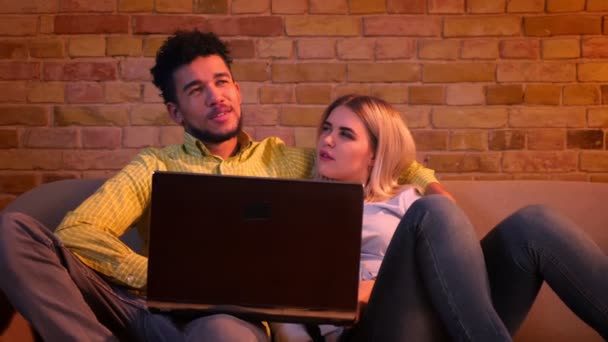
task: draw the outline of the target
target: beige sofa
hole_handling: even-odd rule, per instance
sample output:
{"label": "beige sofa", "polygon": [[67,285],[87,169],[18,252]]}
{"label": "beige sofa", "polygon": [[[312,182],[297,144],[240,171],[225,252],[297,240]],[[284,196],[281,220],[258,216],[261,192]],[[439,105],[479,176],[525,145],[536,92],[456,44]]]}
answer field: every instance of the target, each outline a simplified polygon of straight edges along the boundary
{"label": "beige sofa", "polygon": [[[604,252],[608,253],[608,184],[576,182],[540,181],[444,181],[444,185],[454,196],[459,204],[467,213],[476,227],[480,237],[509,213],[528,204],[541,203],[550,205],[573,219],[597,242]],[[538,299],[520,331],[515,336],[515,341],[602,341],[601,337],[569,311],[549,288],[544,286]],[[56,226],[64,212],[78,203],[95,189],[101,182],[97,180],[69,180],[44,185],[21,196],[4,210],[16,210],[28,212],[36,217],[44,217],[42,221],[52,227]],[[20,316],[16,316],[7,329],[0,337],[0,341],[30,341],[32,337],[27,325]],[[49,194],[53,194],[49,203]]]}

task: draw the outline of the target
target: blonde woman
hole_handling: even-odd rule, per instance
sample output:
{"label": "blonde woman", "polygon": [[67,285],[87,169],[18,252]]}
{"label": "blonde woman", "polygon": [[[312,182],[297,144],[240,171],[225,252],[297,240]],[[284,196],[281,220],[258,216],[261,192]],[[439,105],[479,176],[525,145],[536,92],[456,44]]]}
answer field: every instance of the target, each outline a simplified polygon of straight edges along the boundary
{"label": "blonde woman", "polygon": [[[420,197],[415,187],[399,184],[399,175],[415,158],[414,142],[399,113],[388,103],[376,97],[349,95],[338,99],[329,106],[322,117],[317,148],[316,178],[365,184],[366,197],[362,231],[361,274],[359,301],[363,309],[357,325],[345,329],[331,326],[309,327],[293,324],[273,324],[275,339],[279,341],[442,341],[448,339],[467,341],[509,341],[527,314],[543,281],[547,281],[576,313],[605,337],[608,337],[608,262],[601,250],[569,221],[544,207],[534,206],[516,212],[496,227],[480,244],[468,219],[452,201],[443,196]],[[592,268],[595,272],[583,272]]]}

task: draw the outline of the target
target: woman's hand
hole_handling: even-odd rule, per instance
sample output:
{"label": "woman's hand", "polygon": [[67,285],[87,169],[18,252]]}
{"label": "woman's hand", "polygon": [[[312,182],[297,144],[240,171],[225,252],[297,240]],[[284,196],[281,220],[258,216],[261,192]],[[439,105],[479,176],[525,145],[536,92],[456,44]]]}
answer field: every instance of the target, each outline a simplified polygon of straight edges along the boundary
{"label": "woman's hand", "polygon": [[361,316],[369,301],[370,296],[374,285],[376,280],[365,280],[359,282],[358,299],[358,303],[357,322]]}

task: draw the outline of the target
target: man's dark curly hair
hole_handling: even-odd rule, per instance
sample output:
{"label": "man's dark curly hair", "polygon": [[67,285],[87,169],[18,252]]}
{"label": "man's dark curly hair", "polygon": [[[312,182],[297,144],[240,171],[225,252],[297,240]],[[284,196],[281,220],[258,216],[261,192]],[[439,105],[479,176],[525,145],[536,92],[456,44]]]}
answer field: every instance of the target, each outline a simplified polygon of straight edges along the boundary
{"label": "man's dark curly hair", "polygon": [[201,32],[197,30],[191,31],[178,31],[172,36],[167,39],[159,49],[156,56],[156,64],[150,69],[153,77],[153,82],[160,90],[165,103],[171,102],[176,103],[176,92],[173,74],[178,68],[184,65],[189,64],[198,57],[205,57],[213,55],[217,55],[223,59],[229,69],[232,61],[228,47],[218,36],[211,32]]}

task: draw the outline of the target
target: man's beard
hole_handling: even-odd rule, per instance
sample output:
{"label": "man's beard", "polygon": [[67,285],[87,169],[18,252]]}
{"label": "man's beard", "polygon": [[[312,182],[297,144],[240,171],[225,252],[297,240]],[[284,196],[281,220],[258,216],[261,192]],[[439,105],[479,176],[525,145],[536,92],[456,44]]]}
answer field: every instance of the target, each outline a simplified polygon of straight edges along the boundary
{"label": "man's beard", "polygon": [[238,121],[237,127],[233,130],[228,132],[219,134],[215,133],[205,130],[198,129],[186,123],[183,128],[191,135],[199,140],[204,143],[210,143],[215,144],[224,142],[233,138],[237,136],[242,130],[242,115]]}

